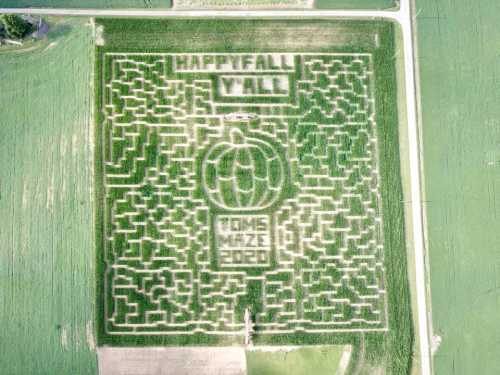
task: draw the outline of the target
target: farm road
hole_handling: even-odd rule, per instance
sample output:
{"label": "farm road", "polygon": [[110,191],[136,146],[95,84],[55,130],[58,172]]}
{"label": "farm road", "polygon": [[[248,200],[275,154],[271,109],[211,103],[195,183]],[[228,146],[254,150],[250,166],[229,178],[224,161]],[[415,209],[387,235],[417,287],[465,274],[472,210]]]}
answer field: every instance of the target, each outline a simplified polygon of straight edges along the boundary
{"label": "farm road", "polygon": [[310,17],[323,18],[347,18],[351,17],[360,18],[390,18],[399,22],[401,11],[371,11],[349,10],[240,10],[153,10],[131,9],[74,9],[52,8],[20,8],[16,9],[8,8],[0,8],[0,13],[64,16],[114,17],[161,18],[191,17],[198,18],[240,18],[244,17],[267,18],[306,18]]}

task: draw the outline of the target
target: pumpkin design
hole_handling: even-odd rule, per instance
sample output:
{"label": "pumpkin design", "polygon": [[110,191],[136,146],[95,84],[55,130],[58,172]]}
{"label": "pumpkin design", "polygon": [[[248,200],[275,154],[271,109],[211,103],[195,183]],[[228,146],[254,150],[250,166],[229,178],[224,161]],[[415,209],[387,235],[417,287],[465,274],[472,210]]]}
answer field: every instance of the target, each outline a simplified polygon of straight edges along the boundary
{"label": "pumpkin design", "polygon": [[229,139],[218,142],[209,148],[202,163],[202,176],[203,186],[208,199],[219,208],[232,211],[249,211],[265,209],[274,204],[279,198],[282,192],[285,178],[285,168],[284,163],[276,147],[269,142],[259,139],[245,136],[241,130],[234,128],[229,131]]}

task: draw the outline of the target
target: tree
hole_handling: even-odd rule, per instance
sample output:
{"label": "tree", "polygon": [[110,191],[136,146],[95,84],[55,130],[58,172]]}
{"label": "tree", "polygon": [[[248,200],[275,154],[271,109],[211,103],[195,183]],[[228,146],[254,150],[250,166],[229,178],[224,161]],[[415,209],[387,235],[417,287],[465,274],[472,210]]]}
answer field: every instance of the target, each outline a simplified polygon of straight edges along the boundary
{"label": "tree", "polygon": [[32,31],[32,25],[17,15],[4,14],[0,17],[0,21],[4,27],[6,36],[13,39],[20,39],[24,37]]}

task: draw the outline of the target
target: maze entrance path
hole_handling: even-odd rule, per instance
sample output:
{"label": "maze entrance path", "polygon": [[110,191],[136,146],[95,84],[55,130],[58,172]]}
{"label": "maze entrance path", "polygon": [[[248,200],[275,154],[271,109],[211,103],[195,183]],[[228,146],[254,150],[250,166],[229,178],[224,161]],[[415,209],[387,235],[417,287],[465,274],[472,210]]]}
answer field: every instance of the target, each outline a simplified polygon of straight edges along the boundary
{"label": "maze entrance path", "polygon": [[102,67],[102,100],[103,120],[99,127],[102,144],[104,247],[104,328],[108,335],[210,335],[243,338],[244,312],[249,307],[258,335],[301,333],[314,334],[359,331],[383,331],[388,328],[378,151],[375,117],[374,66],[371,53],[134,53],[106,52]]}

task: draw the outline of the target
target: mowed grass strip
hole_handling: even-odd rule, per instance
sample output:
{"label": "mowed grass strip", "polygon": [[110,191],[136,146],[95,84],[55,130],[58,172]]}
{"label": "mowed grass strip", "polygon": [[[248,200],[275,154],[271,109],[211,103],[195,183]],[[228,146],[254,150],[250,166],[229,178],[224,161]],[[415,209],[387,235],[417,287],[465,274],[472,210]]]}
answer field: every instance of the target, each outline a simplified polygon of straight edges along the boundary
{"label": "mowed grass strip", "polygon": [[314,4],[316,8],[323,9],[373,9],[380,10],[396,8],[398,5],[398,0],[315,0]]}
{"label": "mowed grass strip", "polygon": [[3,105],[0,120],[0,213],[2,225],[0,232],[0,321],[2,325],[0,344],[0,371],[3,375],[40,374],[97,374],[97,368],[93,336],[94,298],[95,283],[94,279],[95,249],[93,233],[93,212],[91,198],[92,175],[91,100],[91,79],[93,52],[90,28],[79,21],[64,22],[65,27],[54,30],[64,30],[65,36],[52,36],[50,41],[57,43],[47,50],[45,45],[31,52],[0,53],[0,101]]}

